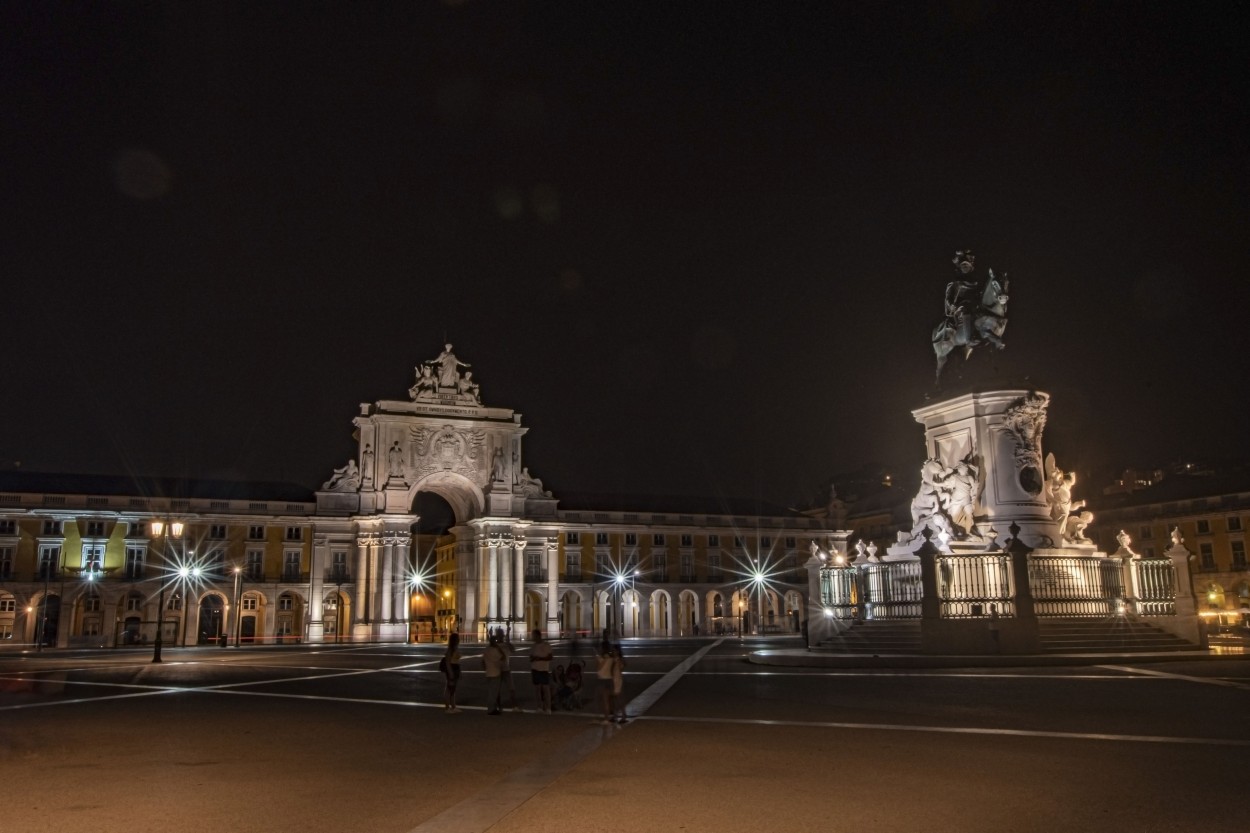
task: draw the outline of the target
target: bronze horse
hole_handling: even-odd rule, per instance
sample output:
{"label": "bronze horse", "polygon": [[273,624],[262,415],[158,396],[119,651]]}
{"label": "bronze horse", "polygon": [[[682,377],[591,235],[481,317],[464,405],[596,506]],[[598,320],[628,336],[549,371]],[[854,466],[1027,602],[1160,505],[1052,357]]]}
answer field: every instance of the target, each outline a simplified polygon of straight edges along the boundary
{"label": "bronze horse", "polygon": [[[932,341],[936,359],[935,383],[940,382],[941,373],[951,352],[960,347],[964,347],[964,360],[969,357],[974,347],[988,343],[1000,351],[1005,346],[1001,338],[1007,323],[1006,313],[1008,285],[1005,274],[1001,283],[990,269],[979,305],[974,307],[971,303],[959,303],[958,291],[955,300],[948,298],[948,315],[933,331]],[[948,285],[948,297],[952,288],[959,289],[959,284]]]}

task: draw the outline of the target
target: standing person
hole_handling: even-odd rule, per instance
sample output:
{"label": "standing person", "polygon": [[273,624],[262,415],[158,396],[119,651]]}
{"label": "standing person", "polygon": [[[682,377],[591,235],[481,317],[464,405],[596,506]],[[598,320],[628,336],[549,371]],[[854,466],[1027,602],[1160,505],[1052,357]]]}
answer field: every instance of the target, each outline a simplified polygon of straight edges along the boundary
{"label": "standing person", "polygon": [[553,656],[553,651],[550,643],[546,642],[540,629],[534,629],[533,634],[534,644],[530,652],[531,673],[532,681],[535,686],[539,710],[547,714],[552,714],[552,699],[550,667]]}
{"label": "standing person", "polygon": [[602,642],[597,657],[597,665],[596,674],[598,682],[598,693],[603,712],[602,724],[611,724],[614,712],[613,701],[613,671],[615,663],[615,659],[612,647],[609,641],[605,638]]}
{"label": "standing person", "polygon": [[621,646],[617,644],[613,650],[612,681],[612,698],[614,709],[614,719],[617,723],[624,724],[627,720],[625,713],[623,693],[623,674],[625,663]]}
{"label": "standing person", "polygon": [[461,659],[458,648],[459,644],[459,636],[458,632],[452,632],[449,637],[445,654],[440,661],[440,668],[445,678],[445,711],[449,714],[457,714],[462,711],[455,705],[455,695],[461,671],[460,665]]}
{"label": "standing person", "polygon": [[507,693],[511,710],[515,712],[521,712],[522,710],[518,703],[516,692],[511,672],[511,658],[516,651],[510,640],[510,636],[506,631],[500,643],[500,647],[504,654],[501,676],[502,680],[501,689]]}
{"label": "standing person", "polygon": [[500,647],[498,637],[492,634],[487,648],[483,654],[484,669],[488,687],[486,707],[488,715],[501,715],[500,697],[502,678],[502,669],[506,659],[505,651]]}

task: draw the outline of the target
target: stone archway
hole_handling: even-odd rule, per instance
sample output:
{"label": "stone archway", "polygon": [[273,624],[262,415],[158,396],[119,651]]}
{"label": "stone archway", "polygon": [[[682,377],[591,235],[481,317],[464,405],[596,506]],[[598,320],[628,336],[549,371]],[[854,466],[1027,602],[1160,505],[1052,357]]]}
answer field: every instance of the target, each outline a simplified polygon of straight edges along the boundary
{"label": "stone archway", "polygon": [[652,635],[659,636],[669,636],[673,634],[674,630],[672,602],[669,593],[664,590],[656,590],[651,593],[649,609],[649,629]]}
{"label": "stone archway", "polygon": [[196,643],[201,645],[216,644],[222,641],[224,637],[226,603],[223,597],[215,593],[208,593],[200,601],[198,607],[198,625]]}
{"label": "stone archway", "polygon": [[431,492],[446,501],[453,511],[456,525],[462,525],[484,513],[486,503],[484,494],[480,487],[463,475],[445,471],[432,473],[414,482],[409,488],[407,496],[407,506],[413,506],[420,491]]}

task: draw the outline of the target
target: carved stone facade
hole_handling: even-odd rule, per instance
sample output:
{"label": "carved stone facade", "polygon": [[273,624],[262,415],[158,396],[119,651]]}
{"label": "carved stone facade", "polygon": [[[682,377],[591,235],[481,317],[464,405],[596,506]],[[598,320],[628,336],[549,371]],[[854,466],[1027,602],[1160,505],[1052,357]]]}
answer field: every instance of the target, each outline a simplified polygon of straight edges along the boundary
{"label": "carved stone facade", "polygon": [[[672,512],[566,507],[525,464],[521,414],[480,404],[480,390],[448,345],[441,357],[419,365],[410,400],[365,402],[352,422],[358,450],[311,494],[281,499],[252,494],[244,498],[152,499],[125,492],[88,493],[65,477],[0,484],[0,631],[21,641],[83,647],[151,642],[163,617],[167,644],[222,641],[395,641],[434,638],[456,628],[466,639],[482,638],[490,629],[507,629],[519,640],[538,628],[552,636],[612,629],[622,637],[727,632],[746,626],[797,633],[808,614],[807,544],[833,536],[822,522],[781,508],[771,515],[750,507],[672,508]],[[204,577],[169,594],[180,607],[161,616],[150,593],[135,594],[136,582],[160,581],[168,565],[190,557],[190,540]],[[416,497],[423,491],[443,497],[456,517],[447,536],[426,541],[417,536]],[[186,534],[176,542],[151,534],[154,520],[185,522]],[[64,600],[64,618],[48,627],[42,611]],[[758,571],[769,576],[767,587],[749,594],[745,587]]]}

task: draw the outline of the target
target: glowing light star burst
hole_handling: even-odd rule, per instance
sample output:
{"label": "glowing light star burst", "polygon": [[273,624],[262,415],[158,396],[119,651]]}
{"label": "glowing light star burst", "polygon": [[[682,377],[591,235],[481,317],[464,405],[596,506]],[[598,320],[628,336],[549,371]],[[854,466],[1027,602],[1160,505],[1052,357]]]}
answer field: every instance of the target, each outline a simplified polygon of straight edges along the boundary
{"label": "glowing light star burst", "polygon": [[[739,592],[745,595],[756,594],[768,600],[761,605],[765,609],[773,606],[778,598],[784,596],[785,589],[778,579],[786,570],[781,561],[781,557],[774,552],[775,544],[771,544],[767,552],[758,551],[752,556],[745,546],[741,548],[745,555],[741,557],[735,554],[731,556],[737,567],[730,568],[731,573],[740,577],[734,580],[735,584],[741,585]],[[763,609],[757,612],[763,617]]]}

